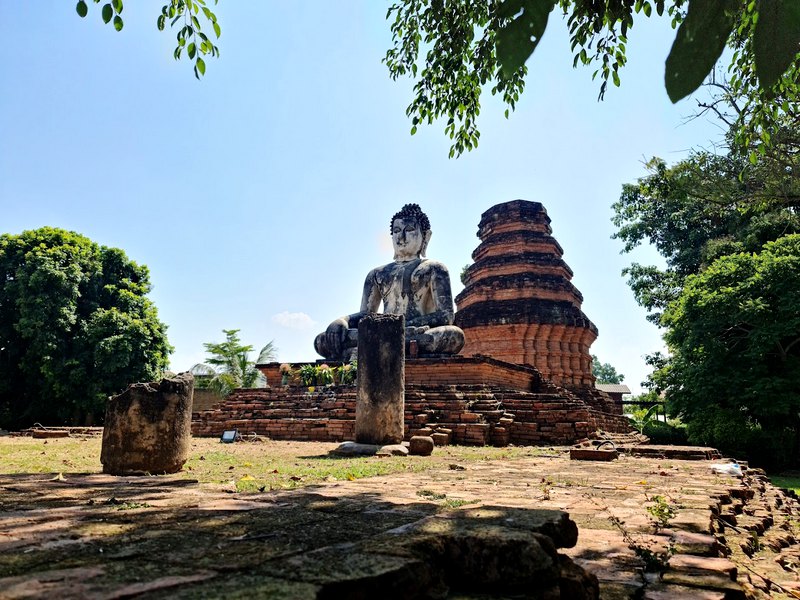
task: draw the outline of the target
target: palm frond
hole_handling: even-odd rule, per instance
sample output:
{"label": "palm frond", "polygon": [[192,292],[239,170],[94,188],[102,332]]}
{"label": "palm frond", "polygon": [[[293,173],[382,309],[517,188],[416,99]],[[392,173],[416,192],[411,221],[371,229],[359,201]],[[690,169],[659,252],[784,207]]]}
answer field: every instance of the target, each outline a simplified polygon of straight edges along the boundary
{"label": "palm frond", "polygon": [[275,346],[274,341],[270,340],[261,350],[257,359],[256,364],[264,364],[269,362],[273,362],[277,356],[278,348]]}

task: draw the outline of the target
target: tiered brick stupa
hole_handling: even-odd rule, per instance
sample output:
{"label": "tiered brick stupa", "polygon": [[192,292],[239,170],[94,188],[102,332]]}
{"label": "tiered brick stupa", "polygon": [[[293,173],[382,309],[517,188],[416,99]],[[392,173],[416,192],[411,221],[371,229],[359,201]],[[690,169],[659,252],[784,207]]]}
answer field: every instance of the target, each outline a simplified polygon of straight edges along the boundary
{"label": "tiered brick stupa", "polygon": [[494,206],[482,214],[477,235],[482,241],[472,255],[475,262],[466,271],[466,287],[455,299],[457,307],[455,323],[464,330],[466,342],[461,354],[465,356],[481,354],[512,363],[535,366],[548,380],[567,388],[593,388],[595,381],[589,349],[598,334],[597,328],[581,310],[582,295],[571,282],[573,273],[562,258],[563,250],[551,234],[550,220],[542,203],[516,200]]}

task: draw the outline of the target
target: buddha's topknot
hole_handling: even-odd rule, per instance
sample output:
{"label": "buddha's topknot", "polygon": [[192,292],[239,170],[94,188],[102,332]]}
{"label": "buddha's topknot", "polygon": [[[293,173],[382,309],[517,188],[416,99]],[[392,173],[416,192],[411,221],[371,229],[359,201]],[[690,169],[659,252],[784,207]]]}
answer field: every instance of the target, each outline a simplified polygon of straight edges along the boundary
{"label": "buddha's topknot", "polygon": [[422,210],[418,204],[413,203],[404,205],[400,211],[393,216],[390,222],[390,232],[392,232],[394,221],[399,218],[412,218],[416,220],[423,233],[430,231],[430,223],[428,217]]}

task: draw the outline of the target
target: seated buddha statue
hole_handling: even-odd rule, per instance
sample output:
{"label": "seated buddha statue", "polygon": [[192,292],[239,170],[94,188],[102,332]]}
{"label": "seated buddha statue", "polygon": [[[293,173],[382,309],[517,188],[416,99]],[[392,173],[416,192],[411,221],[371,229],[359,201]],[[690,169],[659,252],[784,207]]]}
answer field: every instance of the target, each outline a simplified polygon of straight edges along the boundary
{"label": "seated buddha statue", "polygon": [[424,258],[431,235],[429,219],[417,204],[406,204],[391,220],[390,229],[394,250],[394,262],[372,269],[365,279],[360,311],[334,320],[325,331],[317,336],[314,343],[315,349],[320,355],[330,360],[349,362],[357,358],[358,324],[361,318],[382,308],[383,313],[405,316],[407,356],[409,347],[415,348],[419,356],[457,354],[464,345],[464,332],[458,327],[453,325],[454,309],[448,270],[442,263]]}

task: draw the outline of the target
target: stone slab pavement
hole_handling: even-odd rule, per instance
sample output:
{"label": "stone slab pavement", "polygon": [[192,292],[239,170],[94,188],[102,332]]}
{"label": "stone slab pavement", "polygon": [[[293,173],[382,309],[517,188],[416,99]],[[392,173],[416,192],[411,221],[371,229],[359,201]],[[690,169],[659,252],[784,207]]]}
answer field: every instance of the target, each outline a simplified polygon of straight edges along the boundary
{"label": "stone slab pavement", "polygon": [[[258,598],[393,597],[402,598],[593,597],[610,598],[800,598],[799,502],[771,485],[757,472],[742,478],[711,474],[709,461],[666,460],[624,456],[613,462],[569,461],[567,449],[556,449],[540,457],[444,464],[435,470],[321,484],[289,491],[239,494],[176,476],[120,477],[98,474],[65,474],[63,478],[40,475],[0,475],[0,598]],[[529,587],[532,580],[544,581],[541,587]]]}

